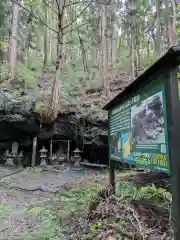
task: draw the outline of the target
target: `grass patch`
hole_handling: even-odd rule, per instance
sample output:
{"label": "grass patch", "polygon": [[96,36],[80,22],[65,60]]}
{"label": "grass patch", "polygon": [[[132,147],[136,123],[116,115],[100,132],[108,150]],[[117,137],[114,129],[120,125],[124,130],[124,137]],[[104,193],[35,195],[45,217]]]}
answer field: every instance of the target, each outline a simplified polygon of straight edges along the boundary
{"label": "grass patch", "polygon": [[71,189],[67,191],[59,191],[57,195],[59,202],[58,217],[59,215],[61,219],[63,219],[75,213],[83,214],[87,212],[88,207],[91,202],[95,200],[96,197],[98,192],[103,188],[102,185],[98,184],[90,183],[82,186]]}
{"label": "grass patch", "polygon": [[1,202],[0,207],[0,219],[2,220],[8,217],[10,209],[10,206],[6,204],[2,204]]}
{"label": "grass patch", "polygon": [[59,229],[59,225],[55,214],[52,209],[50,209],[46,206],[43,207],[39,206],[30,206],[32,207],[28,207],[26,214],[30,217],[36,218],[36,221],[39,222],[39,226],[37,230],[32,233],[26,235],[25,240],[56,240],[61,239],[63,240],[63,236],[61,236],[61,233]]}
{"label": "grass patch", "polygon": [[103,187],[99,184],[89,183],[69,190],[65,190],[59,191],[56,195],[57,200],[57,204],[55,209],[51,209],[46,206],[29,206],[26,212],[27,216],[36,217],[39,224],[38,230],[26,236],[25,240],[51,240],[62,239],[60,240],[67,239],[64,234],[68,233],[61,223],[66,221],[71,215],[81,214],[85,216],[90,202],[91,202],[96,198],[97,194]]}

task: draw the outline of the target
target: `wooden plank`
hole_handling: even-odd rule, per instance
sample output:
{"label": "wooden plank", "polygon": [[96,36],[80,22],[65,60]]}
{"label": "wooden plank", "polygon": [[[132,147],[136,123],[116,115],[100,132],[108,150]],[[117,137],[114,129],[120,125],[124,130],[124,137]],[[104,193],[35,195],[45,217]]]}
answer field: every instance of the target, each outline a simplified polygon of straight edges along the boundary
{"label": "wooden plank", "polygon": [[81,162],[80,164],[84,166],[88,166],[97,167],[104,168],[108,166],[106,165],[100,164],[96,164],[85,162]]}

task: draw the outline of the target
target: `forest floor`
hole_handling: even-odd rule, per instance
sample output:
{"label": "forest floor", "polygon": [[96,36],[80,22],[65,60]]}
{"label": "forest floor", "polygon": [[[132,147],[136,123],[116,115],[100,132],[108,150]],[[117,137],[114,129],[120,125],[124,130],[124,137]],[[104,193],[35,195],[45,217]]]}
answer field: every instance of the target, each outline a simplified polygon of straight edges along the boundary
{"label": "forest floor", "polygon": [[86,170],[85,169],[70,171],[64,167],[60,172],[45,171],[41,172],[38,168],[34,169],[24,170],[18,173],[6,177],[2,177],[16,170],[13,170],[2,167],[0,169],[0,180],[1,178],[0,187],[0,239],[5,240],[13,240],[17,239],[20,240],[39,239],[37,240],[46,239],[63,239],[59,230],[58,216],[56,216],[55,211],[57,204],[59,204],[59,192],[62,192],[62,188],[67,190],[75,185],[81,185],[81,183],[90,178],[94,178],[96,174],[101,175],[103,174],[98,171]]}
{"label": "forest floor", "polygon": [[[1,179],[0,188],[0,239],[7,240],[54,240],[58,239],[77,240],[88,240],[95,239],[100,240],[131,239],[140,240],[171,239],[171,235],[169,219],[169,210],[171,203],[171,194],[164,189],[153,186],[143,186],[139,187],[128,181],[132,176],[132,172],[118,173],[117,178],[116,195],[108,195],[108,190],[107,185],[108,179],[108,175],[106,171],[78,170],[70,171],[65,169],[60,172],[42,172],[37,169],[31,169],[29,170],[24,170],[16,174]],[[1,168],[0,173],[4,176],[7,169]]]}

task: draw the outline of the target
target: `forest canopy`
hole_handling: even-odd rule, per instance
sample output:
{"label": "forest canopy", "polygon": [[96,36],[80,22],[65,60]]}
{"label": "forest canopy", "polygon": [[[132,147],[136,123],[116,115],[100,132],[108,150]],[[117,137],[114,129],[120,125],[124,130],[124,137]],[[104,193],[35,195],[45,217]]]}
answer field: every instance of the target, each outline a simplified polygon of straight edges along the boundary
{"label": "forest canopy", "polygon": [[98,114],[103,115],[99,111],[103,104],[126,86],[165,52],[169,47],[178,43],[180,28],[180,5],[174,0],[79,0],[0,0],[0,76],[1,87],[10,90],[16,88],[29,94],[38,102],[37,109],[42,103],[47,108],[40,107],[41,116],[51,121],[56,118],[58,113],[67,105],[80,114]]}

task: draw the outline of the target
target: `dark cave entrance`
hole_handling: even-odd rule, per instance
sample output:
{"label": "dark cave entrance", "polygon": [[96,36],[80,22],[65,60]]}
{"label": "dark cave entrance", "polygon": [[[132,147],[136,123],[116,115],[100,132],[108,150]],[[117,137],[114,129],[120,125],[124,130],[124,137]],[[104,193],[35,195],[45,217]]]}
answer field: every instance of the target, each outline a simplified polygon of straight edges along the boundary
{"label": "dark cave entrance", "polygon": [[86,159],[91,163],[103,164],[108,165],[109,163],[109,161],[108,146],[104,144],[99,146],[95,144],[91,143],[87,144],[84,145],[84,146],[82,155],[84,159]]}
{"label": "dark cave entrance", "polygon": [[[51,132],[48,127],[44,128],[43,132],[40,132],[39,125],[35,121],[23,122],[20,123],[16,122],[2,122],[0,126],[0,163],[4,163],[4,153],[7,149],[11,152],[13,142],[18,142],[19,145],[18,150],[19,154],[22,150],[24,155],[23,164],[24,167],[31,166],[32,157],[33,139],[36,135],[37,137],[36,162],[38,166],[40,163],[40,151],[43,146],[48,150],[48,159],[50,154],[50,145],[51,137],[53,140],[53,153],[55,153],[61,148],[63,153],[63,151],[67,152],[67,145],[66,141],[69,140],[70,142],[70,156],[72,156],[74,150],[78,147],[82,152],[82,161],[86,160],[85,159],[91,163],[108,164],[109,160],[108,159],[108,148],[107,139],[103,139],[104,144],[97,144],[90,142],[86,141],[82,142],[82,137],[80,136],[76,137],[74,131],[72,130],[68,132],[68,130],[73,129],[72,124],[66,120],[62,125],[58,126],[59,131],[64,128],[65,134],[67,134],[67,137],[61,134],[56,135]],[[62,142],[58,142],[59,139]]]}

